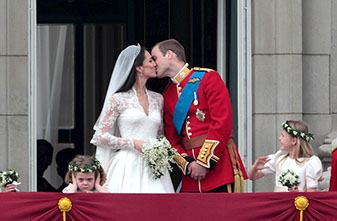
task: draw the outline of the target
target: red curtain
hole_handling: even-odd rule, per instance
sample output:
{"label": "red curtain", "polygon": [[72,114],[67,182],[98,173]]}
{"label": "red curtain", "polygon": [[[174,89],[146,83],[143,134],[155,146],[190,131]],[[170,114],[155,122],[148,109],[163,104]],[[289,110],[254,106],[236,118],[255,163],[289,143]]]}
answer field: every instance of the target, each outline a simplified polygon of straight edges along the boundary
{"label": "red curtain", "polygon": [[0,216],[0,220],[38,220],[59,221],[63,220],[63,216],[58,207],[58,203],[61,198],[66,197],[70,199],[72,203],[72,209],[67,214],[67,220],[79,221],[80,220],[121,220],[125,221],[132,220],[158,220],[163,221],[170,220],[273,220],[300,220],[300,212],[294,207],[294,201],[297,196],[305,196],[309,201],[309,207],[304,211],[303,220],[335,220],[337,212],[337,192],[295,193],[234,193],[230,194],[220,193],[215,193],[201,194],[197,193],[163,194],[116,194],[94,193],[75,193],[73,194],[24,192],[26,193],[0,193],[0,207],[1,211]]}

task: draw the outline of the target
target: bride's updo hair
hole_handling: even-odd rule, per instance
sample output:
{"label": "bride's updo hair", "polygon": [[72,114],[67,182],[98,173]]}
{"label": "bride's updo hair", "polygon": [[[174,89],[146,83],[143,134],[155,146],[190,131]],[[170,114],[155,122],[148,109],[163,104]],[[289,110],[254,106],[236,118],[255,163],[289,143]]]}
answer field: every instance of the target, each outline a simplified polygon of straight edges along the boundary
{"label": "bride's updo hair", "polygon": [[136,67],[142,66],[145,59],[145,51],[146,49],[142,47],[139,53],[134,62],[134,64],[126,81],[124,84],[116,93],[121,92],[125,92],[131,89],[134,84],[136,81],[136,76],[137,74]]}

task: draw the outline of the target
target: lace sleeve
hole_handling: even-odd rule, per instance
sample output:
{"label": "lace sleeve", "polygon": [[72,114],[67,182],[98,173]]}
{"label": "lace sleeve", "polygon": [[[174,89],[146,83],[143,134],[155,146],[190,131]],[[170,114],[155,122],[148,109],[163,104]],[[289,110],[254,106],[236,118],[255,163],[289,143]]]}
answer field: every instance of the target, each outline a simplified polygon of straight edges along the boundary
{"label": "lace sleeve", "polygon": [[98,128],[96,138],[97,136],[97,146],[105,147],[109,147],[113,149],[119,149],[132,148],[134,147],[133,142],[131,139],[127,139],[114,136],[110,132],[114,126],[121,110],[121,106],[122,106],[121,102],[123,102],[120,98],[119,100],[118,94],[114,94],[116,95],[113,95],[109,102],[105,111],[104,114],[103,118]]}

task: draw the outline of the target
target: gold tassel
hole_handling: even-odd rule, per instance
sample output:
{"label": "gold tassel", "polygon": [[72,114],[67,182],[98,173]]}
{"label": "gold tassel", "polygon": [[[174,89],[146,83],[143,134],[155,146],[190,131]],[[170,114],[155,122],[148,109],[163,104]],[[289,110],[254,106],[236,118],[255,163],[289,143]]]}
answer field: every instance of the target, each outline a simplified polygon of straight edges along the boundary
{"label": "gold tassel", "polygon": [[239,174],[237,169],[234,169],[234,193],[238,193],[241,189],[241,185],[240,184],[241,182]]}
{"label": "gold tassel", "polygon": [[245,189],[244,191],[244,179],[242,171],[240,171],[236,169],[234,169],[234,193],[244,193]]}
{"label": "gold tassel", "polygon": [[232,193],[232,188],[231,183],[228,183],[227,185],[227,189],[228,193]]}
{"label": "gold tassel", "polygon": [[244,193],[245,189],[244,184],[244,179],[242,171],[239,171],[240,177],[240,179],[241,183],[240,181],[241,185],[241,193]]}
{"label": "gold tassel", "polygon": [[72,206],[72,204],[70,200],[66,197],[62,198],[61,198],[58,203],[58,206],[60,210],[63,214],[63,221],[66,221],[66,212],[69,212],[71,210]]}
{"label": "gold tassel", "polygon": [[303,211],[309,206],[309,202],[307,198],[303,196],[300,196],[295,198],[295,204],[294,202],[296,209],[300,210],[300,221],[303,221]]}

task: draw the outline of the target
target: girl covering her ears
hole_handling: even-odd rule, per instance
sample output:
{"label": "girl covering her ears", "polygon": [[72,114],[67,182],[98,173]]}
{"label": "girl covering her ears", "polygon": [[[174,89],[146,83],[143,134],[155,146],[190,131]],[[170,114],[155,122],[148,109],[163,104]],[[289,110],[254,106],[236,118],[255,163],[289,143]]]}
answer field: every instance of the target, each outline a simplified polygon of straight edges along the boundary
{"label": "girl covering her ears", "polygon": [[106,175],[98,160],[96,160],[93,156],[83,155],[77,155],[69,164],[69,170],[66,175],[65,182],[70,185],[63,189],[63,193],[87,192],[99,192],[108,193],[105,187],[102,187],[106,180]]}
{"label": "girl covering her ears", "polygon": [[[315,192],[318,185],[318,181],[322,175],[322,165],[320,159],[314,155],[310,142],[313,138],[312,134],[309,133],[307,124],[302,121],[287,121],[282,124],[282,132],[279,138],[280,146],[280,150],[277,152],[266,157],[259,157],[250,169],[248,173],[249,179],[256,180],[266,175],[275,173],[275,183],[276,183],[274,191],[277,192],[298,191],[303,192]],[[297,187],[289,189],[281,184],[278,180],[281,173],[286,171],[289,169],[299,176],[301,182]]]}

